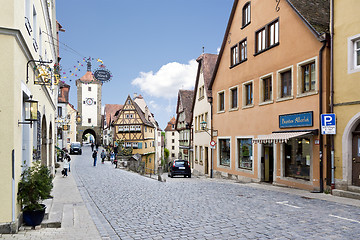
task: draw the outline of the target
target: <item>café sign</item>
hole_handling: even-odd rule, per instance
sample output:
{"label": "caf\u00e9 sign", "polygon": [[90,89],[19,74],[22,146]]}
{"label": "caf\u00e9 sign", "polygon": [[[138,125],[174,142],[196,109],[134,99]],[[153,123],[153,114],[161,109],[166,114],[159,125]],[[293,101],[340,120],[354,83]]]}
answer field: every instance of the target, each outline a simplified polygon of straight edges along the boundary
{"label": "caf\u00e9 sign", "polygon": [[95,70],[94,75],[93,75],[95,79],[102,82],[106,82],[111,80],[112,76],[111,72],[108,70],[104,68],[100,68],[100,69]]}
{"label": "caf\u00e9 sign", "polygon": [[313,112],[311,111],[308,112],[296,113],[293,114],[279,115],[279,128],[286,128],[305,127],[312,127],[313,125]]}

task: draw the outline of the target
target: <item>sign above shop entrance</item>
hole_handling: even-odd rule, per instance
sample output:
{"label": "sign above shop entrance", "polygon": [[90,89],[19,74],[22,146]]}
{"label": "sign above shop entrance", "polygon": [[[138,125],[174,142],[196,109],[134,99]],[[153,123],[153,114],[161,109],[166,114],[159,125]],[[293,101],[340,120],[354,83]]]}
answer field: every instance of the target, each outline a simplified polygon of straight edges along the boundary
{"label": "sign above shop entrance", "polygon": [[313,125],[313,112],[311,111],[308,112],[296,113],[293,114],[279,115],[279,128],[286,128],[305,127],[312,127]]}

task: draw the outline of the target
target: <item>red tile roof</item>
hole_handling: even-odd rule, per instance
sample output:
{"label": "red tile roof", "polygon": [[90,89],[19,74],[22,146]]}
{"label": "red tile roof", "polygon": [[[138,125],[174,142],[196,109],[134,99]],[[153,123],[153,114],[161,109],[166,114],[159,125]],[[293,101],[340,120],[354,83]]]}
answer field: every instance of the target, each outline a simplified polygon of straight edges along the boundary
{"label": "red tile roof", "polygon": [[124,105],[116,104],[105,104],[105,107],[106,121],[108,127],[115,118],[115,114],[119,111],[122,110],[123,106]]}

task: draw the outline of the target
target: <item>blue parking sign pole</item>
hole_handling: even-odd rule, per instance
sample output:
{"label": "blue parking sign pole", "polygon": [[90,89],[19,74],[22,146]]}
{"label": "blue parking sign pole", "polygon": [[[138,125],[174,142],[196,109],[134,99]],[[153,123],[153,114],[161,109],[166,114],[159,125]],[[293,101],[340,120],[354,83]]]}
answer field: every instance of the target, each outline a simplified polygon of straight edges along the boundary
{"label": "blue parking sign pole", "polygon": [[336,119],[335,114],[321,114],[321,134],[326,135],[332,135],[336,134]]}

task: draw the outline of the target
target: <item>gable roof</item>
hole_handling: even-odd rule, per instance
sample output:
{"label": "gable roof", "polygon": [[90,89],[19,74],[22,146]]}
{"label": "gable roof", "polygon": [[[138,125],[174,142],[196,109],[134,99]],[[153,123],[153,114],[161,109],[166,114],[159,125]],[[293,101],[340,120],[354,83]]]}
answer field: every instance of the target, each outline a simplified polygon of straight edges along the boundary
{"label": "gable roof", "polygon": [[105,108],[106,118],[105,120],[107,124],[108,127],[115,118],[116,113],[121,110],[122,110],[123,106],[124,105],[118,104],[105,104]]}
{"label": "gable roof", "polygon": [[[164,131],[175,131],[175,127],[176,121],[175,117],[172,117],[172,118],[168,123]],[[174,128],[171,126],[174,125]]]}
{"label": "gable roof", "polygon": [[201,69],[202,67],[203,71],[204,83],[206,93],[208,100],[212,97],[212,92],[209,88],[209,87],[215,67],[218,56],[217,54],[206,54],[204,53],[197,58],[198,65],[198,69],[196,78],[195,87],[192,106],[192,112],[193,112],[195,104],[197,91],[198,91],[198,87]]}
{"label": "gable roof", "polygon": [[[154,128],[155,127],[150,121],[145,118],[145,114],[141,109],[136,102],[131,99],[130,95],[129,94],[121,111],[121,112],[124,111],[124,106],[129,104],[127,103],[130,99],[131,105],[133,105],[135,109],[135,110],[138,114],[142,122],[146,125]],[[119,114],[114,121],[115,122],[119,119],[120,115],[121,114]]]}
{"label": "gable roof", "polygon": [[330,0],[286,0],[295,11],[305,22],[308,26],[315,30],[318,37],[324,33],[329,32],[330,22]]}
{"label": "gable roof", "polygon": [[[192,118],[192,105],[194,94],[194,90],[179,90],[178,96],[177,109],[176,114],[177,112],[176,124],[177,126],[178,120],[178,115],[182,112],[184,112],[185,116],[185,122],[189,124],[190,125]],[[180,109],[181,106],[181,111]]]}
{"label": "gable roof", "polygon": [[[320,42],[324,40],[322,36],[324,32],[329,32],[330,16],[330,0],[286,0],[286,1],[308,27],[315,36]],[[237,7],[239,0],[235,0],[233,5],[226,29],[221,47],[218,58],[216,64],[213,76],[209,85],[209,90],[212,90],[212,86],[216,76],[217,72],[224,50],[229,33]]]}
{"label": "gable roof", "polygon": [[154,117],[154,114],[150,112],[149,108],[145,100],[142,95],[137,95],[139,96],[134,97],[133,101],[138,105],[144,114],[145,118],[149,121],[156,127],[160,130],[160,128],[157,122]]}

